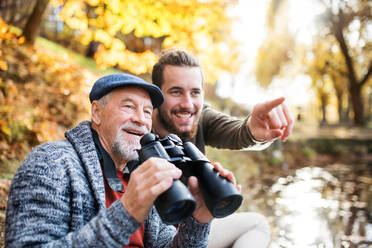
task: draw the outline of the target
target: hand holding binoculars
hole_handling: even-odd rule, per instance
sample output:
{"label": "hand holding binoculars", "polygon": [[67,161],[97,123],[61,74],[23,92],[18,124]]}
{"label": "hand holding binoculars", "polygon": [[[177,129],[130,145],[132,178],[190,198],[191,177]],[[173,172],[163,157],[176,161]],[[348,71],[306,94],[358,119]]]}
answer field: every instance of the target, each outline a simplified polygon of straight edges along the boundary
{"label": "hand holding binoculars", "polygon": [[182,170],[182,176],[180,180],[174,180],[172,186],[155,200],[155,206],[163,222],[167,224],[177,224],[194,212],[196,205],[195,200],[187,187],[187,179],[191,176],[197,177],[204,200],[211,214],[218,219],[229,215],[236,211],[240,206],[242,202],[242,196],[233,184],[228,180],[220,175],[210,162],[193,143],[189,142],[182,143],[181,139],[176,134],[170,134],[161,139],[152,133],[148,133],[141,138],[141,149],[137,150],[140,164],[152,157],[159,157],[167,160]]}

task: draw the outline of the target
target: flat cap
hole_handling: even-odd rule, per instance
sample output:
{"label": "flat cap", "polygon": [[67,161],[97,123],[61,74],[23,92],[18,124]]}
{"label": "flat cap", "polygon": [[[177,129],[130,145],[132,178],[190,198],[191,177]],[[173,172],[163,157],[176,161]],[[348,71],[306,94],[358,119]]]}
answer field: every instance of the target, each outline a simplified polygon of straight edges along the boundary
{"label": "flat cap", "polygon": [[89,97],[91,102],[99,99],[107,94],[116,88],[126,86],[137,86],[146,90],[149,94],[154,108],[159,107],[164,101],[164,97],[159,87],[153,84],[147,82],[141,78],[133,75],[122,73],[114,74],[105,76],[97,80],[94,84],[91,90]]}

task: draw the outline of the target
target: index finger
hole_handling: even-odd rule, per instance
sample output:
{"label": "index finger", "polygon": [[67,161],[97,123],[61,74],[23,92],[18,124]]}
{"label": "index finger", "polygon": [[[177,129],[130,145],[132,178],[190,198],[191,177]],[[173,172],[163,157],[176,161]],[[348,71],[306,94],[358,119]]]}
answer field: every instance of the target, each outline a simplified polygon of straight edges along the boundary
{"label": "index finger", "polygon": [[260,110],[266,113],[268,113],[273,109],[283,103],[285,99],[284,97],[282,97],[266,102],[262,103],[260,107]]}

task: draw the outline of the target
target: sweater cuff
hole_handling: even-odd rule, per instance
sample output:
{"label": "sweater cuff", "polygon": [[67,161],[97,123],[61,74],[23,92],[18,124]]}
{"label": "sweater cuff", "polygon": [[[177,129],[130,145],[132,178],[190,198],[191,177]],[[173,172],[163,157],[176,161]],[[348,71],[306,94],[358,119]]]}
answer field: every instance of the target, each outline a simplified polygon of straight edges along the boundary
{"label": "sweater cuff", "polygon": [[[179,227],[182,228],[189,237],[200,237],[202,240],[203,238],[204,237],[208,237],[210,232],[211,224],[211,222],[207,223],[201,223],[196,220],[191,216],[190,216],[186,218],[183,223],[180,224]],[[207,242],[208,242],[208,239],[207,238],[203,239]]]}
{"label": "sweater cuff", "polygon": [[107,210],[107,217],[110,222],[114,228],[115,236],[118,237],[124,237],[129,238],[141,225],[141,223],[137,222],[127,211],[122,204],[120,200],[116,200]]}

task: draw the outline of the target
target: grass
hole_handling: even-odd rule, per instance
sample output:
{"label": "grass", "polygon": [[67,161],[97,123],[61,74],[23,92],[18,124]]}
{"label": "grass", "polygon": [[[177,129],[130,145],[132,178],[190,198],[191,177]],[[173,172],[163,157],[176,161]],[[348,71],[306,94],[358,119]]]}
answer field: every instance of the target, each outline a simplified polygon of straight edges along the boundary
{"label": "grass", "polygon": [[45,47],[47,49],[63,56],[65,54],[66,54],[72,58],[72,60],[86,68],[94,73],[96,73],[100,75],[104,75],[121,72],[120,70],[114,68],[100,69],[98,68],[96,63],[94,59],[86,57],[55,43],[44,38],[40,37],[36,40],[36,45]]}
{"label": "grass", "polygon": [[[41,46],[53,52],[62,56],[66,54],[72,58],[72,60],[91,71],[94,73],[104,76],[103,75],[122,72],[120,70],[113,68],[102,69],[98,68],[96,63],[94,59],[86,57],[75,52],[60,45],[56,43],[39,36],[36,40],[36,44],[37,46]],[[22,30],[16,27],[12,26],[11,25],[10,30],[18,35],[21,35]]]}

